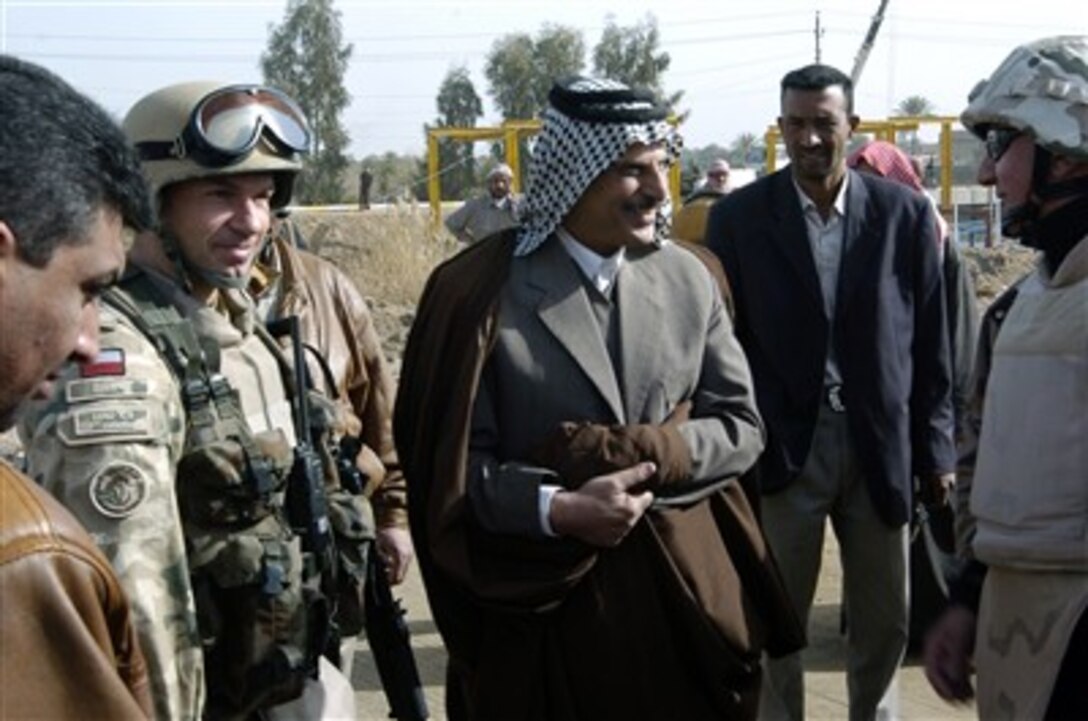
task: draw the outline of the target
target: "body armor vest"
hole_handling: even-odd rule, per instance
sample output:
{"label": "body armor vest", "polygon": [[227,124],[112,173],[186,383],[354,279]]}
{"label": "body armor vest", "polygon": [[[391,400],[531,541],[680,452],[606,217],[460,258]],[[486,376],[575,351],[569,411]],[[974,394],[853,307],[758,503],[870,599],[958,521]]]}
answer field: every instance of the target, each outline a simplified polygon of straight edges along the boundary
{"label": "body armor vest", "polygon": [[[212,338],[199,338],[193,324],[172,304],[159,284],[144,272],[128,273],[119,290],[109,290],[104,299],[129,318],[155,345],[177,378],[186,412],[185,447],[177,466],[176,487],[204,651],[208,696],[205,719],[246,719],[258,710],[299,696],[307,677],[316,677],[318,659],[330,642],[332,565],[324,559],[332,550],[314,554],[293,527],[287,501],[291,485],[302,482],[292,470],[297,466],[291,440],[281,428],[254,433],[246,419],[237,389],[219,371],[219,347]],[[283,369],[288,366],[275,342],[265,334],[265,345]],[[286,373],[281,373],[288,392],[297,394]],[[298,428],[296,433],[309,435],[309,429]]]}

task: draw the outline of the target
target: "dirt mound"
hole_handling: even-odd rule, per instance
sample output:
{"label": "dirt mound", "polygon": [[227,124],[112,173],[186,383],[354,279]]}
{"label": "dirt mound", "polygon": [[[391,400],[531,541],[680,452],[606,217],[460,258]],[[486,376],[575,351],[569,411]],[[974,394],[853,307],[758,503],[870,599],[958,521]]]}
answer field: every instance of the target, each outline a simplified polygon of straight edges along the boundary
{"label": "dirt mound", "polygon": [[401,357],[418,300],[428,275],[437,264],[457,251],[460,247],[443,229],[434,227],[426,210],[417,206],[403,205],[369,211],[321,212],[300,211],[293,214],[298,228],[311,250],[333,263],[351,278],[368,303],[387,358],[398,376]]}
{"label": "dirt mound", "polygon": [[[456,251],[459,247],[444,230],[432,228],[424,208],[404,206],[386,211],[327,213],[295,213],[300,227],[317,253],[337,264],[354,280],[370,303],[388,357],[397,367],[407,332],[413,319],[415,305],[427,276],[436,264]],[[962,253],[973,278],[981,311],[1014,281],[1033,268],[1034,252],[1014,243],[1005,243],[995,247],[962,247]]]}
{"label": "dirt mound", "polygon": [[973,247],[966,247],[962,249],[963,256],[972,274],[981,311],[1016,280],[1030,271],[1034,266],[1036,254],[1030,249],[1016,243],[1005,243],[991,248]]}

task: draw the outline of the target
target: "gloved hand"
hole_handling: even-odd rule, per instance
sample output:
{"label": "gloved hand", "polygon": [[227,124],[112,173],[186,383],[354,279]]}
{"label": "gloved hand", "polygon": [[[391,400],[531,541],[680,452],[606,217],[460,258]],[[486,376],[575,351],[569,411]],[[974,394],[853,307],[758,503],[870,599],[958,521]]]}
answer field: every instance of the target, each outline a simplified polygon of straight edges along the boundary
{"label": "gloved hand", "polygon": [[568,489],[578,488],[589,479],[633,466],[644,461],[654,461],[657,470],[638,487],[630,489],[633,493],[683,481],[690,477],[692,463],[688,447],[678,430],[679,424],[688,420],[692,402],[684,401],[676,407],[661,425],[646,424],[628,425],[606,425],[587,422],[563,422],[529,455],[532,462],[556,471]]}

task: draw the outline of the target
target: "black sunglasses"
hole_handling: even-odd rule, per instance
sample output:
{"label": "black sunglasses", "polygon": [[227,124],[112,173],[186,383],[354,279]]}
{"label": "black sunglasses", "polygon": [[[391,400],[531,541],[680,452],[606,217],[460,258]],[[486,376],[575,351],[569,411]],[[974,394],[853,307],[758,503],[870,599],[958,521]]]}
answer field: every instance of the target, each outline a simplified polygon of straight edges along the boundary
{"label": "black sunglasses", "polygon": [[1012,143],[1021,135],[1023,131],[1010,128],[991,128],[987,130],[984,140],[986,152],[991,161],[996,162],[1006,153]]}

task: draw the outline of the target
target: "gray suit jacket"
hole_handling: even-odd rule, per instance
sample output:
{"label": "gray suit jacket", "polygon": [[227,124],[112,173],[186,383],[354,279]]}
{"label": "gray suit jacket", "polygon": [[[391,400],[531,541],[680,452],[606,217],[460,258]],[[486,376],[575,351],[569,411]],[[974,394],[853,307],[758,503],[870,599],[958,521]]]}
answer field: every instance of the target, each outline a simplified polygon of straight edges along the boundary
{"label": "gray suit jacket", "polygon": [[512,260],[509,278],[501,295],[495,346],[486,363],[474,410],[470,442],[469,498],[478,521],[489,531],[539,536],[538,495],[541,482],[563,485],[550,471],[529,466],[523,461],[548,433],[563,421],[587,421],[605,424],[660,424],[684,399],[693,401],[691,419],[679,427],[692,455],[693,484],[739,474],[754,464],[763,446],[763,430],[756,408],[749,369],[712,278],[697,257],[672,244],[629,251],[615,288],[620,338],[620,368],[614,368],[592,310],[581,272],[554,236],[533,254]]}

